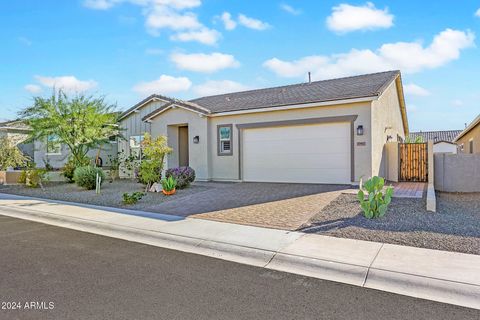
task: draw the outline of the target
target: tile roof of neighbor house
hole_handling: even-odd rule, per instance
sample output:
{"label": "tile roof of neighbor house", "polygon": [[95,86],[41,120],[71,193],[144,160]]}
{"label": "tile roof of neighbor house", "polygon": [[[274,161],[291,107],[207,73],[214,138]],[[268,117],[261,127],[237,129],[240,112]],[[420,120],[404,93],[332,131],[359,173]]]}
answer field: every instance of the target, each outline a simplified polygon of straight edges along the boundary
{"label": "tile roof of neighbor house", "polygon": [[331,101],[369,97],[381,95],[388,85],[400,75],[400,71],[397,70],[349,77],[326,80],[269,88],[253,90],[210,96],[194,99],[190,101],[210,110],[213,113],[263,108],[289,105]]}
{"label": "tile roof of neighbor house", "polygon": [[453,142],[458,135],[463,131],[461,130],[447,130],[443,131],[426,131],[414,132],[410,132],[409,136],[412,140],[420,136],[422,137],[424,141],[433,141],[434,143],[441,142],[448,142],[453,143]]}
{"label": "tile roof of neighbor house", "polygon": [[12,130],[29,131],[31,130],[30,127],[21,120],[12,120],[8,121],[0,122],[0,129],[7,130]]}

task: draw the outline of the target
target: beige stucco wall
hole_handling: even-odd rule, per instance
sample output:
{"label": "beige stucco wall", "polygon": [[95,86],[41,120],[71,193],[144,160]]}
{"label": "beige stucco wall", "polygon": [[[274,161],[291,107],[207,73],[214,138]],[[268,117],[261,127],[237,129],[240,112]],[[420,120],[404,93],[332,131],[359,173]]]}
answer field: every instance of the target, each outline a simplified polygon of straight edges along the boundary
{"label": "beige stucco wall", "polygon": [[385,146],[388,136],[392,137],[391,141],[397,141],[397,134],[404,139],[405,135],[397,90],[397,86],[396,82],[392,82],[378,100],[372,102],[371,122],[372,126],[370,134],[372,142],[372,146],[371,150],[372,154],[372,175],[386,176],[388,168],[387,169]]}
{"label": "beige stucco wall", "polygon": [[462,153],[466,153],[466,154],[470,153],[470,146],[469,142],[472,138],[473,140],[473,153],[476,154],[480,154],[480,124],[478,124],[478,125],[463,136],[456,142],[459,146],[463,144],[463,149]]}
{"label": "beige stucco wall", "polygon": [[[184,125],[188,125],[189,145],[189,163],[191,167],[195,169],[196,173],[197,179],[201,180],[205,180],[210,178],[208,167],[208,125],[208,121],[206,117],[200,116],[197,112],[188,111],[182,108],[170,109],[160,114],[152,120],[151,127],[151,133],[153,137],[164,135],[168,137],[168,143],[173,149],[173,154],[167,157],[166,167],[169,168],[178,166],[178,133],[177,126]],[[193,136],[199,136],[200,140],[198,144],[193,143]]]}
{"label": "beige stucco wall", "polygon": [[[218,180],[239,180],[239,155],[238,136],[239,132],[234,125],[240,124],[289,120],[353,115],[359,115],[354,124],[354,129],[359,125],[363,125],[367,133],[370,131],[371,124],[370,107],[370,102],[364,102],[331,106],[311,107],[307,108],[265,112],[216,117],[210,118],[209,128],[210,144],[209,142],[210,167],[211,178]],[[354,134],[354,150],[355,158],[354,162],[355,178],[357,182],[361,176],[371,176],[371,144],[369,135],[358,136]],[[233,155],[229,156],[217,156],[217,126],[222,124],[233,124]],[[366,142],[366,146],[357,146],[357,142]]]}
{"label": "beige stucco wall", "polygon": [[398,152],[399,150],[399,146],[397,141],[393,142],[387,142],[384,149],[385,157],[385,173],[384,178],[389,181],[398,182],[399,170],[399,156]]}

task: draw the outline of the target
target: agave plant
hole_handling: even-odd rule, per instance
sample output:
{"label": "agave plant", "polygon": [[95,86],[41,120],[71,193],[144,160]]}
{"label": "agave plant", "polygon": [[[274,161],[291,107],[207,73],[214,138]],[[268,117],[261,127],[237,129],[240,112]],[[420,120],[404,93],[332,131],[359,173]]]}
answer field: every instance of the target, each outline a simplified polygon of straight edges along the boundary
{"label": "agave plant", "polygon": [[383,217],[387,211],[388,206],[391,202],[391,199],[393,195],[393,187],[387,187],[384,195],[383,190],[385,183],[383,178],[375,176],[363,183],[362,178],[360,181],[360,189],[357,195],[362,209],[365,217],[369,219]]}
{"label": "agave plant", "polygon": [[176,180],[171,176],[163,180],[162,181],[162,186],[163,190],[169,192],[174,190],[176,186]]}

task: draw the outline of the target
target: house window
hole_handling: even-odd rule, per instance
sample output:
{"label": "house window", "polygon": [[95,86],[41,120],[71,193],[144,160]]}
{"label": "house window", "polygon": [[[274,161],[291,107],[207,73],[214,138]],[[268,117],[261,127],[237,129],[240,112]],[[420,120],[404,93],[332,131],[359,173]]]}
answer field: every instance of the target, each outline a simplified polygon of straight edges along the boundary
{"label": "house window", "polygon": [[46,149],[46,153],[49,155],[60,155],[61,153],[61,144],[58,136],[56,135],[49,135],[47,138]]}
{"label": "house window", "polygon": [[473,154],[473,139],[469,141],[469,153],[472,154]]}
{"label": "house window", "polygon": [[233,154],[232,147],[232,125],[220,125],[219,124],[217,133],[218,143],[218,155],[231,155]]}
{"label": "house window", "polygon": [[141,135],[137,136],[130,136],[129,140],[130,154],[132,156],[137,160],[141,160],[142,155],[141,148],[141,144],[143,140],[143,136],[139,136]]}

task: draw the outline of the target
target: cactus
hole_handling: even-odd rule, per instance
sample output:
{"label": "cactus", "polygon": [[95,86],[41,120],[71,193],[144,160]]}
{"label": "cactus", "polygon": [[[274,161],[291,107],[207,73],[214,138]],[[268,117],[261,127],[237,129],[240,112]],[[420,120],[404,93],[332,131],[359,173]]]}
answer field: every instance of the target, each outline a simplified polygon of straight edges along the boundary
{"label": "cactus", "polygon": [[393,194],[393,187],[390,186],[386,188],[384,195],[383,191],[382,193],[385,182],[383,178],[375,176],[368,180],[364,183],[360,179],[360,189],[357,195],[360,202],[360,205],[364,213],[364,216],[369,219],[383,217],[387,211],[389,205],[391,201]]}

